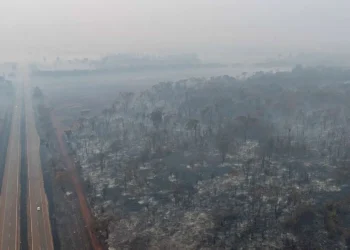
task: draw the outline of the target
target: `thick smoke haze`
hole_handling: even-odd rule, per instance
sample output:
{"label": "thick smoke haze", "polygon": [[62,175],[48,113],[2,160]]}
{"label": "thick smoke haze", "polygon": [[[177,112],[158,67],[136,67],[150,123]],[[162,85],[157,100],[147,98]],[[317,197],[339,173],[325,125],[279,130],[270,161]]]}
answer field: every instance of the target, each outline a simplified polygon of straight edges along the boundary
{"label": "thick smoke haze", "polygon": [[66,54],[77,55],[96,55],[109,52],[146,52],[150,53],[167,52],[196,52],[200,54],[215,53],[218,47],[222,50],[229,49],[249,48],[271,50],[279,49],[292,50],[311,50],[331,51],[335,48],[348,49],[346,44],[350,41],[349,33],[350,17],[348,13],[350,2],[345,0],[328,1],[324,0],[219,0],[147,0],[33,0],[27,1],[11,0],[3,0],[0,4],[0,28],[1,32],[0,49],[3,58],[18,58],[29,53],[34,56]]}
{"label": "thick smoke haze", "polygon": [[350,249],[350,0],[0,0],[0,250],[40,249],[97,250],[103,249],[120,250],[274,249],[317,250]]}

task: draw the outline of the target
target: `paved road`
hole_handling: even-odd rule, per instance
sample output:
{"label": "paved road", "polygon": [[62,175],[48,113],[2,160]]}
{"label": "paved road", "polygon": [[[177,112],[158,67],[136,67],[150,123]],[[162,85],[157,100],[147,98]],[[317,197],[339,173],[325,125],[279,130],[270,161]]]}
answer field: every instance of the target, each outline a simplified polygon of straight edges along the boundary
{"label": "paved road", "polygon": [[2,190],[0,200],[0,250],[18,250],[20,241],[19,219],[20,193],[20,185],[19,181],[20,175],[20,167],[21,161],[20,154],[21,150],[20,137],[21,106],[21,88],[17,88],[17,90],[14,107],[10,134],[5,167],[5,172],[3,178]]}
{"label": "paved road", "polygon": [[[28,171],[28,226],[29,246],[31,250],[53,250],[53,242],[49,217],[48,204],[44,188],[43,176],[42,172],[40,154],[40,139],[37,132],[35,124],[34,112],[32,106],[32,94],[27,78],[24,85],[25,114],[26,124],[27,151]],[[41,207],[39,212],[36,207]]]}

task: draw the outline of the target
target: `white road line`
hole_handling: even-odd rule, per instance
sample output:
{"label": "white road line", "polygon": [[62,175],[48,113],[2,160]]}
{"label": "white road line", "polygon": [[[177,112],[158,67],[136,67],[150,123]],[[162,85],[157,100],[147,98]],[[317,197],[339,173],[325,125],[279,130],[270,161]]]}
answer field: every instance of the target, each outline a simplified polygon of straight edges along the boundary
{"label": "white road line", "polygon": [[[23,81],[23,93],[25,106],[24,110],[25,112],[26,134],[26,143],[27,147],[26,152],[27,156],[28,182],[28,195],[29,209],[31,229],[31,250],[36,250],[44,249],[46,250],[51,249],[51,243],[49,248],[46,229],[47,224],[45,222],[43,212],[39,214],[36,211],[36,206],[40,206],[39,202],[41,203],[42,209],[45,207],[44,204],[45,193],[43,191],[43,184],[41,180],[37,185],[37,182],[43,178],[41,166],[32,161],[36,159],[38,151],[40,157],[40,142],[38,147],[37,142],[39,138],[35,125],[35,120],[30,91],[29,83]],[[31,193],[32,191],[36,191],[37,187],[39,187],[40,196],[40,200],[36,198],[36,193]],[[33,223],[35,226],[35,220],[37,225],[36,235],[34,238]],[[40,228],[40,223],[43,223],[43,228]],[[34,239],[35,237],[35,244],[36,248],[34,249]],[[40,235],[40,230],[43,230],[42,235]],[[31,147],[29,147],[29,143],[34,145]],[[41,246],[42,243],[46,244],[46,246]],[[49,225],[48,231],[50,228],[50,223]],[[40,165],[42,163],[39,161]]]}
{"label": "white road line", "polygon": [[[34,250],[34,241],[33,224],[33,219],[31,205],[32,207],[31,198],[31,187],[29,179],[28,180],[28,191],[29,198],[28,196],[29,204],[29,211],[30,215],[31,233],[31,250]],[[31,178],[30,167],[30,165],[29,160],[30,160],[29,156],[29,152],[28,137],[26,140],[27,148],[26,146],[27,160],[28,178]],[[26,107],[25,113],[26,125],[28,124],[28,116],[27,109]],[[26,133],[28,136],[28,126],[26,126]]]}
{"label": "white road line", "polygon": [[[15,237],[16,243],[15,241],[16,248],[17,250],[18,238],[18,200],[20,195],[19,194],[19,169],[20,169],[19,165],[20,163],[18,161],[17,170],[17,187],[16,208],[16,228]],[[16,159],[20,159],[20,146],[18,146],[18,158]],[[20,144],[20,138],[17,138],[19,140],[18,144],[19,142]],[[20,125],[20,121],[18,121],[19,125]],[[20,126],[19,128],[18,128],[20,132]]]}
{"label": "white road line", "polygon": [[[6,170],[5,170],[7,175],[10,175],[11,172],[8,172],[9,162],[12,155],[13,149],[13,144],[14,146],[13,140],[10,140],[9,145],[9,149],[7,152],[6,157],[6,161],[5,166]],[[4,243],[3,238],[4,234],[5,222],[5,216],[7,211],[7,207],[8,207],[6,202],[7,198],[7,196],[6,194],[8,190],[8,185],[9,181],[7,179],[6,181],[6,188],[4,200],[4,213],[3,220],[2,237],[1,244],[3,245]],[[16,137],[14,135],[15,122],[16,116],[13,116],[12,118],[11,125],[10,138]],[[16,102],[18,102],[18,94],[16,94]],[[14,115],[16,115],[16,111],[14,111]],[[10,234],[9,233],[8,238],[10,238]],[[15,248],[17,249],[17,243]],[[15,140],[14,140],[15,142],[17,141]]]}
{"label": "white road line", "polygon": [[[9,181],[7,179],[6,182],[4,196],[4,211],[3,220],[2,237],[1,243],[2,245],[4,241],[3,240],[4,233],[5,223],[6,208],[6,203],[7,197],[6,193],[8,189],[8,185]],[[8,171],[8,165],[7,161],[9,161],[8,156],[9,155],[10,155],[9,151],[8,152],[6,156],[6,163],[5,167],[6,175],[9,175]],[[9,145],[9,150],[12,150],[12,145]],[[11,132],[9,133],[12,133],[12,124],[11,127]],[[12,144],[12,142],[9,143]],[[12,121],[13,123],[13,120]],[[11,137],[11,134],[10,135]]]}
{"label": "white road line", "polygon": [[[40,192],[41,204],[42,208],[44,207],[43,204],[43,199],[42,190],[43,188],[41,184],[43,183],[41,183],[39,184]],[[44,226],[43,230],[44,228],[44,233],[46,248],[48,244],[47,245],[47,241],[46,230],[44,220],[42,215],[43,228]]]}

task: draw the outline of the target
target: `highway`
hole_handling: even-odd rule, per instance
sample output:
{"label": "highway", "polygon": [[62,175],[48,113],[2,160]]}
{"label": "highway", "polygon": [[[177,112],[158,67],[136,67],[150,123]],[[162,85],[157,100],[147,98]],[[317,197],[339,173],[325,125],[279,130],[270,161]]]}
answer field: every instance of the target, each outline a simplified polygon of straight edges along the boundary
{"label": "highway", "polygon": [[40,154],[40,139],[36,130],[34,112],[32,105],[32,93],[30,88],[28,74],[24,73],[22,77],[22,83],[17,84],[10,134],[7,151],[6,160],[0,199],[0,250],[20,250],[20,218],[19,214],[20,208],[20,178],[21,156],[21,122],[22,100],[24,100],[25,113],[27,152],[28,191],[27,204],[28,204],[27,211],[28,223],[27,227],[29,250],[54,250],[51,230],[47,198],[45,193]]}
{"label": "highway", "polygon": [[[24,93],[25,109],[26,129],[27,151],[28,175],[28,225],[29,249],[34,250],[54,250],[51,232],[51,228],[49,216],[48,204],[44,186],[40,155],[40,139],[36,129],[34,113],[32,105],[32,94],[28,78],[24,80]],[[41,210],[37,210],[38,206]]]}
{"label": "highway", "polygon": [[20,135],[21,113],[21,106],[22,95],[21,88],[17,88],[14,106],[13,107],[13,112],[11,128],[7,152],[1,195],[0,200],[0,250],[18,250],[20,246],[19,213],[20,199],[20,185],[19,181],[20,177],[20,172],[21,160],[20,156],[21,150]]}

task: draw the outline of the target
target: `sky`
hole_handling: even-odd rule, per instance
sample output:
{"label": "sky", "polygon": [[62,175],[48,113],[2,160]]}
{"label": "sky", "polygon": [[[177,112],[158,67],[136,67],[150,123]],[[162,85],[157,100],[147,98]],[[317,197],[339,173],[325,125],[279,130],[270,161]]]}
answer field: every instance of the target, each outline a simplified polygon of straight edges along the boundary
{"label": "sky", "polygon": [[198,52],[202,53],[236,48],[275,49],[280,48],[287,49],[334,50],[347,47],[350,40],[350,16],[347,12],[350,8],[350,1],[346,0],[0,0],[0,58],[16,58],[24,54],[41,55],[49,54],[54,55],[66,54],[79,55],[98,54],[110,52],[156,53],[167,52]]}

